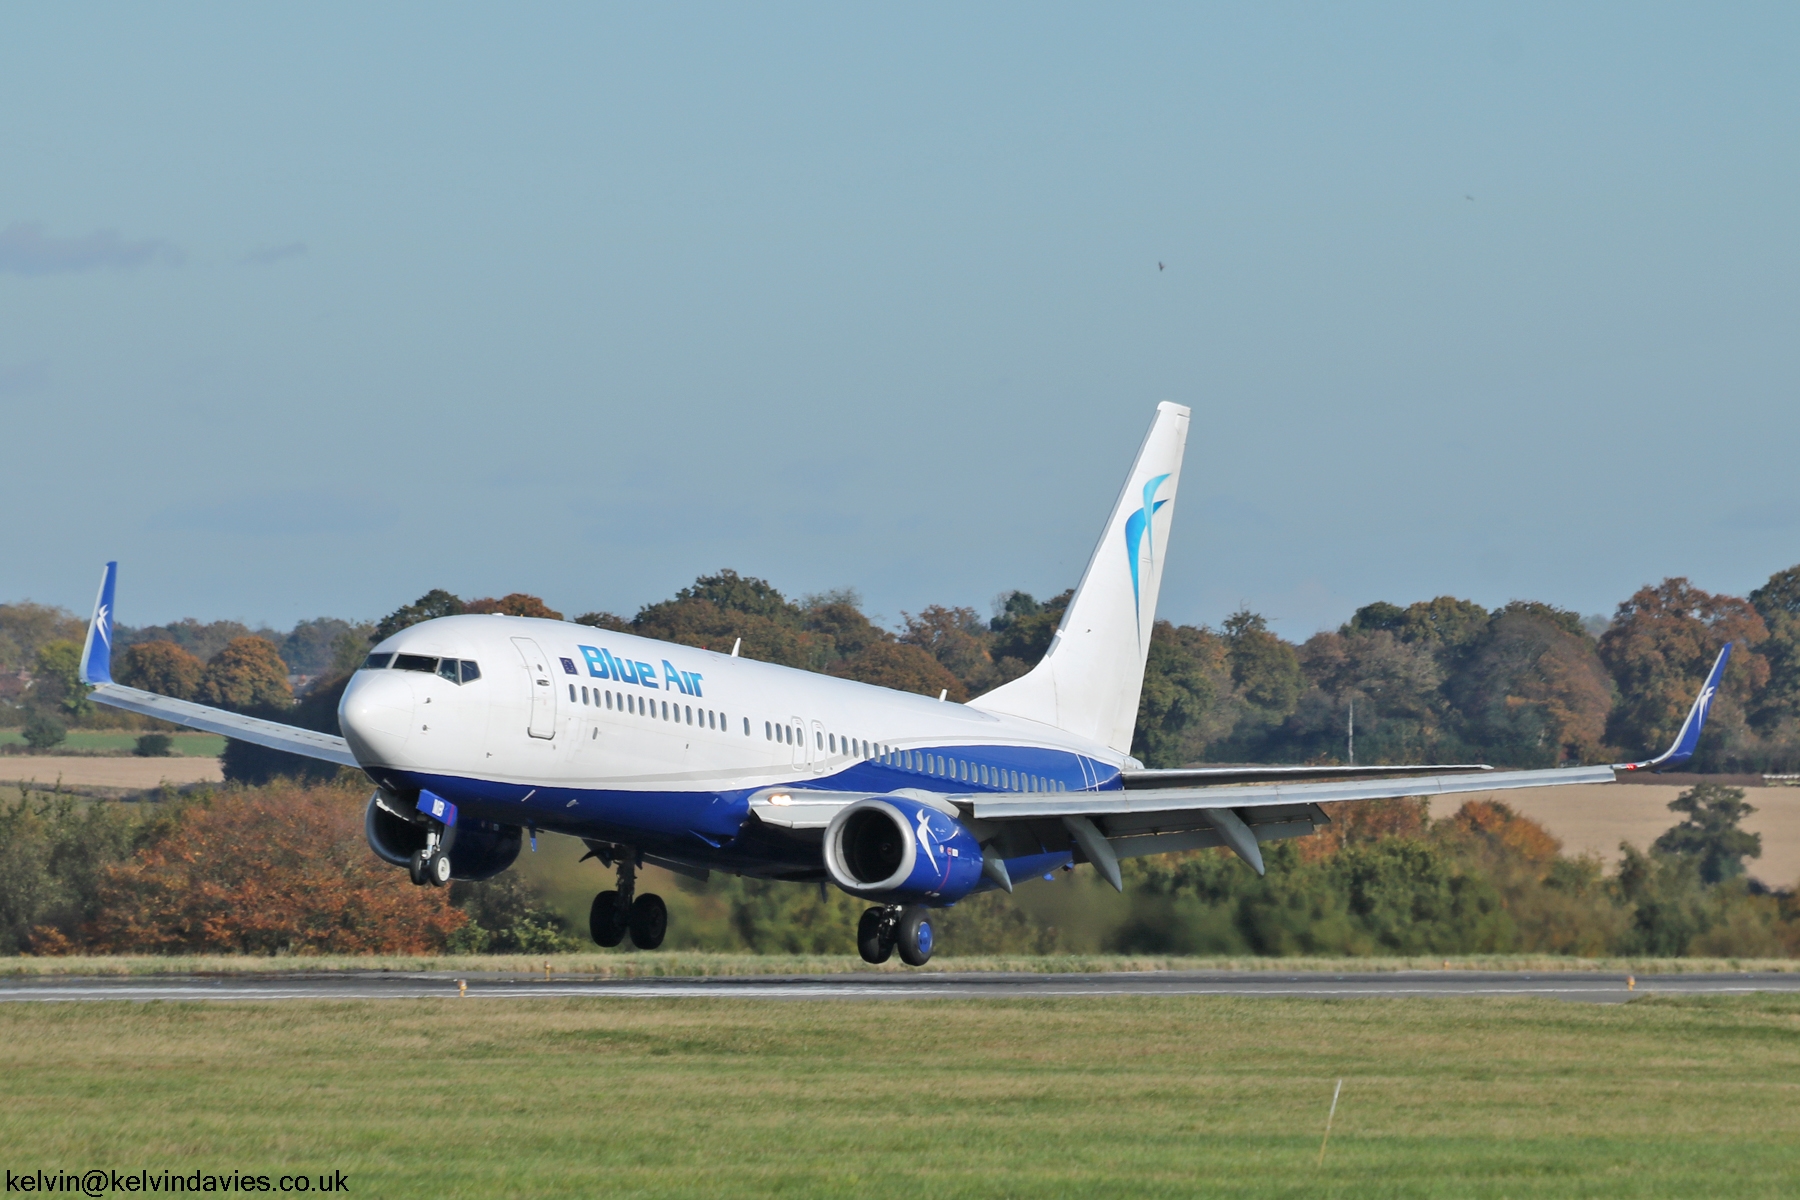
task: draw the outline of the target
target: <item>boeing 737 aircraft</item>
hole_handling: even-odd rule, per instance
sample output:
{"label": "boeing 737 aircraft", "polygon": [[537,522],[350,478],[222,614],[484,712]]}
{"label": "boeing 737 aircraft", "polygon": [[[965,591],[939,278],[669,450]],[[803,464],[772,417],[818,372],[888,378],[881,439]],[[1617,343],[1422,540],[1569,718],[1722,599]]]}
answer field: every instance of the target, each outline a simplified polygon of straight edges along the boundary
{"label": "boeing 737 aircraft", "polygon": [[[371,849],[422,885],[491,878],[514,862],[527,829],[579,837],[618,881],[592,901],[591,935],[601,946],[662,944],[668,917],[660,897],[635,892],[636,871],[646,863],[703,879],[712,870],[836,887],[871,902],[858,927],[863,958],[923,965],[933,953],[931,912],[983,890],[1004,889],[1086,861],[1117,889],[1122,858],[1225,845],[1260,874],[1260,843],[1308,834],[1328,820],[1321,803],[1614,781],[1614,766],[1499,772],[1483,766],[1375,767],[1315,766],[1149,770],[1129,755],[1189,421],[1188,408],[1162,403],[1047,654],[1031,672],[964,705],[561,621],[472,614],[424,621],[381,641],[347,685],[338,713],[341,738],[119,686],[109,674],[117,563],[107,564],[82,658],[82,675],[97,702],[363,771],[375,785],[364,822]],[[1661,757],[1617,769],[1657,769],[1690,759],[1730,651],[1722,650],[1674,745]]]}

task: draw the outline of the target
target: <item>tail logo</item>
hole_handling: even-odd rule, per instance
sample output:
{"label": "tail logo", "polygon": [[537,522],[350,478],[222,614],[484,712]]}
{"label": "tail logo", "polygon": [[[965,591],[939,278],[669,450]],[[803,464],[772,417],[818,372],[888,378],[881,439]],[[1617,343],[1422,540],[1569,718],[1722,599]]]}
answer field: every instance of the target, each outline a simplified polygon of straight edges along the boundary
{"label": "tail logo", "polygon": [[1125,524],[1124,534],[1134,592],[1134,602],[1141,637],[1141,577],[1148,573],[1142,565],[1149,554],[1149,569],[1154,569],[1153,516],[1169,501],[1155,499],[1155,494],[1171,476],[1166,473],[1154,477],[1145,484],[1143,490],[1143,506],[1130,515]]}

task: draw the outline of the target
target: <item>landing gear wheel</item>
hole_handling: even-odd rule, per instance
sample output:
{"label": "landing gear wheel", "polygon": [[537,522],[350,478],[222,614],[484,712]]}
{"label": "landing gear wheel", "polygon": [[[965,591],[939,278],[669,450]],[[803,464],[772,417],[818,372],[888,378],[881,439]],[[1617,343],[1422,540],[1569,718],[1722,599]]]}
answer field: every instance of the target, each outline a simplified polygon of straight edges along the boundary
{"label": "landing gear wheel", "polygon": [[596,895],[590,910],[590,932],[595,943],[599,946],[609,948],[618,946],[624,938],[626,930],[625,914],[621,910],[618,893],[614,891],[606,891]]}
{"label": "landing gear wheel", "polygon": [[412,853],[408,866],[410,880],[416,886],[423,886],[427,880],[426,867],[427,853],[422,849]]}
{"label": "landing gear wheel", "polygon": [[895,943],[884,928],[886,911],[880,907],[866,909],[859,921],[857,937],[858,949],[864,961],[873,964],[885,963],[892,955]]}
{"label": "landing gear wheel", "polygon": [[928,911],[922,907],[910,906],[902,911],[897,932],[896,941],[902,960],[909,965],[917,967],[925,965],[931,956],[933,948],[933,933]]}
{"label": "landing gear wheel", "polygon": [[662,944],[666,933],[668,918],[665,902],[656,894],[645,894],[636,898],[630,911],[629,930],[634,945],[643,950],[654,950]]}
{"label": "landing gear wheel", "polygon": [[451,881],[452,865],[449,856],[441,851],[434,851],[425,861],[425,874],[428,882],[434,886],[443,887]]}

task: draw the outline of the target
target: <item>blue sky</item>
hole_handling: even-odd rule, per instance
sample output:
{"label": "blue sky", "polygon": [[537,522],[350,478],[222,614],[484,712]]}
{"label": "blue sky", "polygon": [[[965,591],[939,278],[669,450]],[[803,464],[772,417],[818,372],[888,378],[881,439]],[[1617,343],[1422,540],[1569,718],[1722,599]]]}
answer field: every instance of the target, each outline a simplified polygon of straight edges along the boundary
{"label": "blue sky", "polygon": [[1594,613],[1666,574],[1740,594],[1800,558],[1800,252],[1800,10],[1792,6],[1325,6],[657,8],[310,5],[295,9],[11,6],[0,20],[0,576],[0,595],[87,608],[103,560],[121,559],[120,619],[374,617],[438,585],[469,596],[527,590],[568,611],[635,608],[723,565],[766,577],[792,595],[852,585],[888,620],[932,602],[986,606],[1004,588],[1050,594],[1074,583],[1158,399],[1195,409],[1161,613],[1211,623],[1245,602],[1300,638],[1375,599],[1532,597]]}

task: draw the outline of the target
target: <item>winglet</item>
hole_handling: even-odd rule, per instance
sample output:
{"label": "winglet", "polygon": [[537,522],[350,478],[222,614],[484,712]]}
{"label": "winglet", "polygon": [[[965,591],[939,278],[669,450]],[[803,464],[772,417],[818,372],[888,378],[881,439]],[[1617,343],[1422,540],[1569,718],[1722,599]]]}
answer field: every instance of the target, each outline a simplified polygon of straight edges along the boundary
{"label": "winglet", "polygon": [[1661,756],[1637,763],[1619,764],[1616,769],[1631,771],[1646,769],[1657,771],[1663,768],[1683,765],[1693,757],[1712,702],[1715,697],[1732,650],[1732,642],[1727,642],[1722,648],[1672,745]]}
{"label": "winglet", "polygon": [[110,664],[114,619],[114,596],[117,568],[117,561],[106,563],[80,662],[79,680],[86,685],[109,684],[113,682],[110,671]]}

